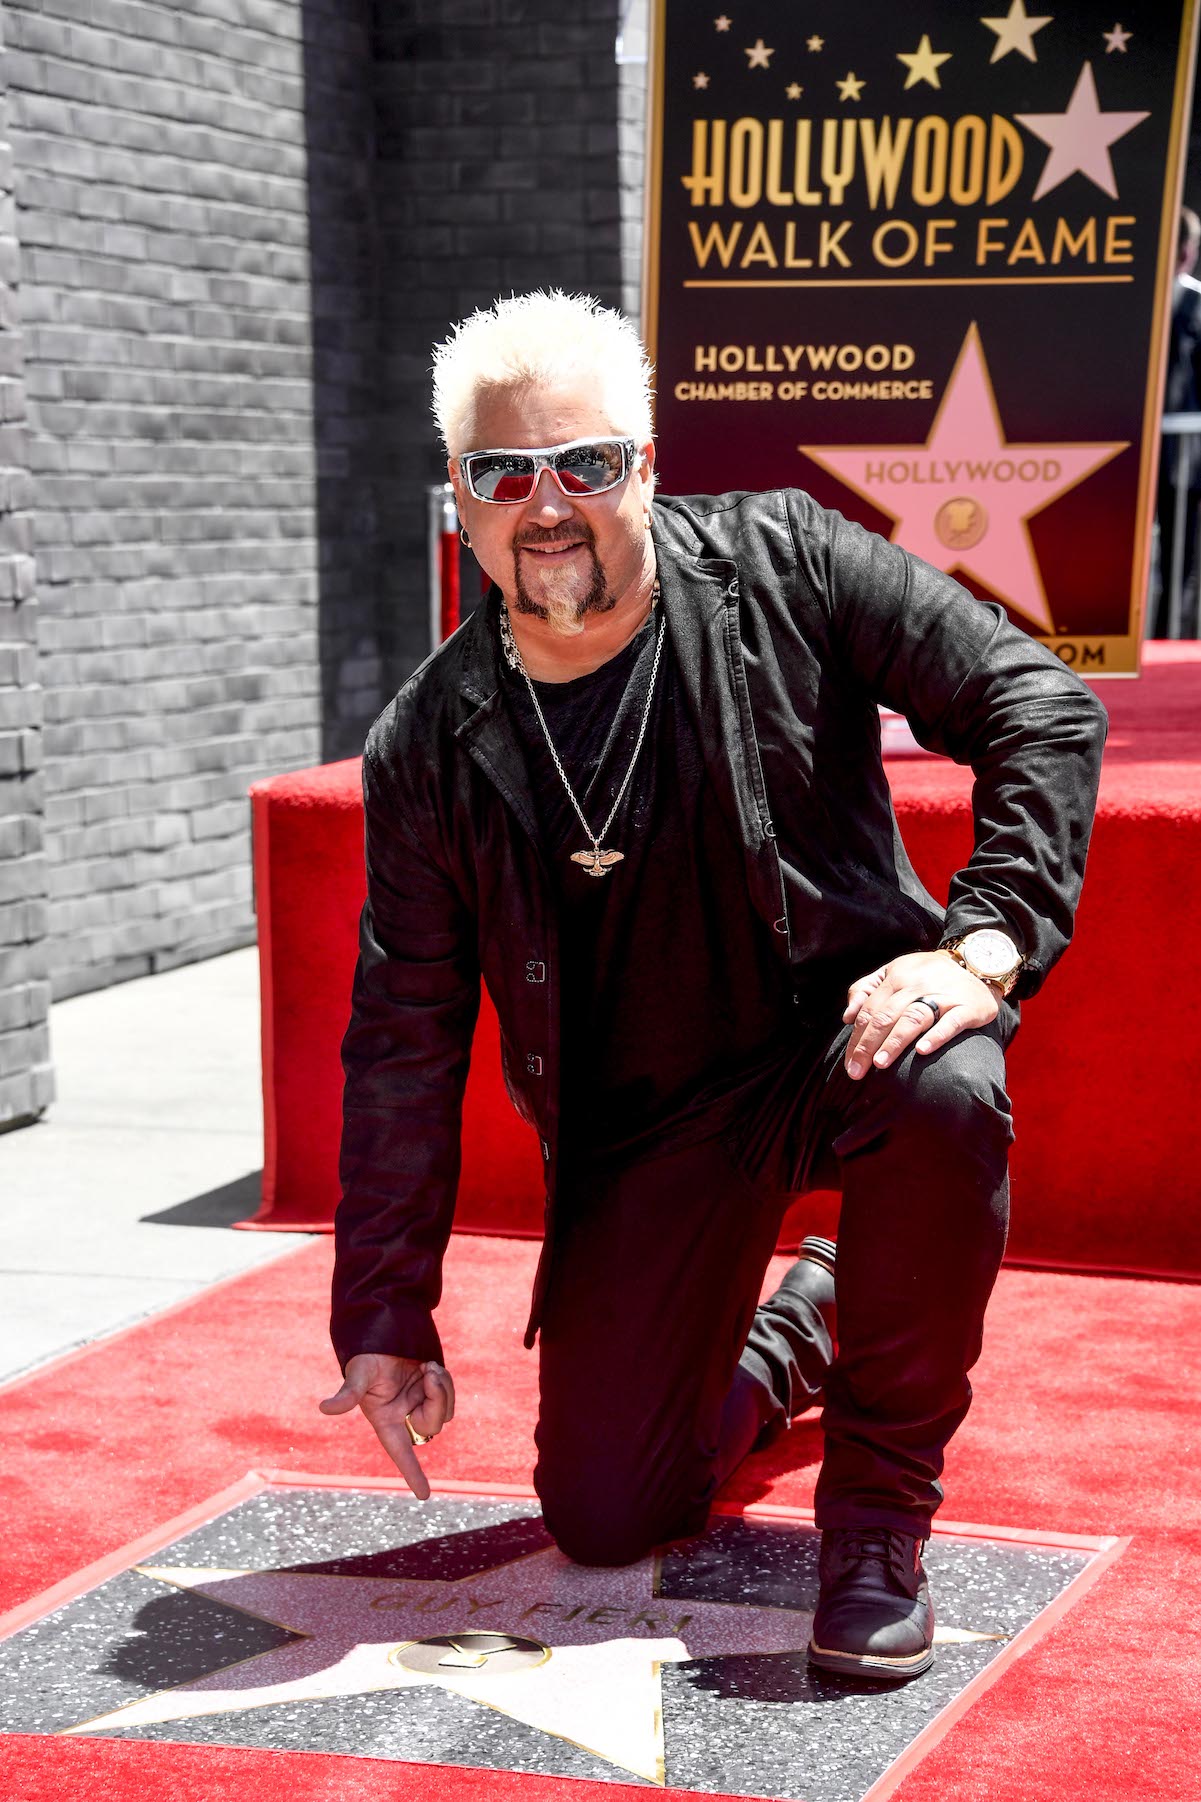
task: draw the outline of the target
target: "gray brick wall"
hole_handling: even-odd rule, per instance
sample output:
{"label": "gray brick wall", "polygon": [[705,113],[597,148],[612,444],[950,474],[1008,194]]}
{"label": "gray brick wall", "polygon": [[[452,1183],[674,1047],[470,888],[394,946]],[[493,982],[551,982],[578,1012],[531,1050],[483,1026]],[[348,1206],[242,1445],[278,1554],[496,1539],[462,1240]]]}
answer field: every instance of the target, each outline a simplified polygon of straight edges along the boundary
{"label": "gray brick wall", "polygon": [[258,776],[358,752],[369,721],[428,649],[424,489],[444,474],[427,405],[430,348],[458,316],[506,291],[551,283],[621,301],[616,0],[603,0],[570,19],[545,0],[33,0],[4,0],[20,280],[16,319],[24,339],[28,419],[13,496],[31,496],[41,612],[35,671],[30,600],[10,609],[28,649],[5,697],[5,731],[33,757],[40,679],[42,772],[13,772],[44,812],[43,890],[35,896],[33,823],[0,841],[0,908],[30,931],[46,924],[45,962],[57,997],[246,943],[254,936],[247,785]]}
{"label": "gray brick wall", "polygon": [[611,305],[621,303],[621,234],[617,178],[617,0],[599,0],[568,13],[554,0],[382,0],[376,9],[374,92],[377,127],[377,221],[379,238],[382,411],[378,439],[381,605],[396,622],[395,669],[409,669],[426,651],[423,485],[446,477],[428,410],[431,346],[457,318],[504,293],[551,285],[594,293]]}
{"label": "gray brick wall", "polygon": [[49,863],[48,962],[56,997],[247,942],[253,937],[247,783],[258,775],[316,761],[320,754],[319,631],[304,58],[301,9],[290,0],[202,0],[186,5],[113,0],[7,0],[7,56],[28,399],[28,462],[36,497],[46,834]]}
{"label": "gray brick wall", "polygon": [[0,7],[0,1130],[36,1117],[52,1099],[45,947],[47,876],[43,823],[42,700],[37,668],[37,624],[25,420],[25,371],[18,313],[19,251],[14,218],[12,154],[8,136],[7,66],[3,46],[4,14]]}

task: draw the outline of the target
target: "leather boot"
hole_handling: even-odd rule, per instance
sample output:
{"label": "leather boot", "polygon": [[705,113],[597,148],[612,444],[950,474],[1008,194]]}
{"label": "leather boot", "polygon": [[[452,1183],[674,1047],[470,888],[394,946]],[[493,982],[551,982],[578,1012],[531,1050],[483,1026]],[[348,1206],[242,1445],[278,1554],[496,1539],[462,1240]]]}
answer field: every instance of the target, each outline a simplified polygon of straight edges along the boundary
{"label": "leather boot", "polygon": [[808,1653],[808,1661],[824,1671],[888,1681],[904,1680],[926,1671],[933,1662],[934,1619],[921,1554],[924,1538],[887,1527],[824,1529],[820,1557],[820,1591]]}

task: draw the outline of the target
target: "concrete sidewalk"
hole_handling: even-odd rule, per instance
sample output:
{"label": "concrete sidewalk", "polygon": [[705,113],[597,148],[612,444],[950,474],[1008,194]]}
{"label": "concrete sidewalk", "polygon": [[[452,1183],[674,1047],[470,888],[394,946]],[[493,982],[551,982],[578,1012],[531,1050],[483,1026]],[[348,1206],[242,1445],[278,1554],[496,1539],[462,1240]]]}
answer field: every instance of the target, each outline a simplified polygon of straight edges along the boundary
{"label": "concrete sidewalk", "polygon": [[0,1135],[0,1381],[163,1308],[218,1280],[295,1251],[309,1236],[231,1231],[257,1208],[262,1158],[262,1129],[257,948],[249,948],[70,999],[53,1007],[50,1025],[58,1098],[40,1122]]}

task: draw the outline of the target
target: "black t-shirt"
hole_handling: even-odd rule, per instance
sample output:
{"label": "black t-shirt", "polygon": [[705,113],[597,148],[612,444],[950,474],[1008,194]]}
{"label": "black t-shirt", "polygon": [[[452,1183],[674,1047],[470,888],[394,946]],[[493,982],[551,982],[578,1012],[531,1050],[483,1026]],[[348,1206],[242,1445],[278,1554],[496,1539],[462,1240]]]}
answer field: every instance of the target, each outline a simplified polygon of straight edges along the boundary
{"label": "black t-shirt", "polygon": [[526,755],[545,850],[560,902],[562,992],[562,1134],[566,1152],[605,1152],[668,1139],[673,1143],[712,1132],[779,1067],[789,1047],[794,1015],[786,974],[749,897],[742,846],[715,799],[665,631],[645,739],[613,825],[600,833],[630,765],[646,702],[662,615],[658,608],[624,649],[594,672],[565,682],[534,684],[556,751],[592,831],[624,858],[597,878],[569,856],[591,846],[552,760],[523,677],[504,664],[505,691]]}

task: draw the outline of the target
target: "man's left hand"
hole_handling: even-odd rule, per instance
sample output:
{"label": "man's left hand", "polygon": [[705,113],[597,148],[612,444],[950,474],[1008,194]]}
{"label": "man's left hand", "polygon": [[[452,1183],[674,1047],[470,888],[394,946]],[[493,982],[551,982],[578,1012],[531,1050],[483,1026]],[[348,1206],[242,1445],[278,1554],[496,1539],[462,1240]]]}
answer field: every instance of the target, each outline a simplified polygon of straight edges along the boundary
{"label": "man's left hand", "polygon": [[[999,1014],[999,998],[995,990],[975,976],[944,951],[905,954],[854,983],[850,988],[843,1023],[855,1023],[845,1055],[845,1066],[852,1079],[861,1079],[871,1067],[885,1068],[915,1039],[917,1053],[925,1055],[941,1047],[963,1031],[990,1023]],[[937,1020],[926,999],[939,1008]]]}

